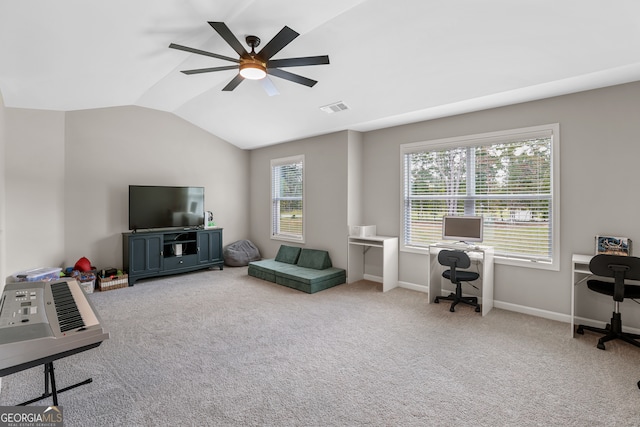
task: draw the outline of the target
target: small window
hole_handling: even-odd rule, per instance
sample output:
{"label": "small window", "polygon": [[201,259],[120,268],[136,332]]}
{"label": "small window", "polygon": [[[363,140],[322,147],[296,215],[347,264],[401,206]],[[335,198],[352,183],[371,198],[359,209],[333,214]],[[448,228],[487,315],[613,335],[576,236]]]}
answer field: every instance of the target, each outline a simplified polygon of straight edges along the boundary
{"label": "small window", "polygon": [[559,239],[559,203],[557,166],[559,161],[558,138],[559,129],[558,124],[402,145],[402,250],[419,251],[442,239],[442,219],[444,215],[482,216],[484,220],[484,244],[495,248],[496,262],[517,265],[537,266],[549,269],[558,269]]}
{"label": "small window", "polygon": [[271,185],[272,191],[271,204],[272,208],[271,223],[271,239],[304,242],[304,228],[305,224],[304,217],[304,155],[271,160]]}

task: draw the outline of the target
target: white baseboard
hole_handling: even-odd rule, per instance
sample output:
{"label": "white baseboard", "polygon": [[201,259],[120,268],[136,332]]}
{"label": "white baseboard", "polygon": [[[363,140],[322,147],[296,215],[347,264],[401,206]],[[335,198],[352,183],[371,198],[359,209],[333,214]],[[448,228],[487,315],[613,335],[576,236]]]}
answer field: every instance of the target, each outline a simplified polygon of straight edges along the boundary
{"label": "white baseboard", "polygon": [[[534,316],[565,323],[571,323],[571,315],[515,304],[494,300],[494,307],[497,308],[515,312]],[[413,283],[399,281],[399,287],[419,292],[428,293],[428,287],[424,285],[420,285]],[[604,328],[606,322],[585,318],[577,317],[573,320],[575,324],[586,324]],[[365,275],[364,278],[371,281],[382,283],[382,278],[378,276]],[[624,330],[631,333],[640,334],[640,329],[635,328],[625,327]]]}
{"label": "white baseboard", "polygon": [[526,306],[498,301],[494,300],[494,307],[506,310],[548,319],[562,322],[567,323],[571,323],[571,316],[567,314],[560,313]]}
{"label": "white baseboard", "polygon": [[[424,285],[420,285],[408,282],[398,281],[398,287],[399,287],[416,291],[426,293],[428,293],[428,287]],[[382,277],[372,275],[364,274],[363,279],[374,282],[379,283],[383,283]]]}
{"label": "white baseboard", "polygon": [[382,283],[382,277],[378,276],[371,275],[367,274],[364,274],[363,277],[364,280],[373,281],[373,282]]}
{"label": "white baseboard", "polygon": [[406,282],[399,282],[399,287],[416,291],[426,293],[428,293],[428,286],[415,284],[414,283]]}
{"label": "white baseboard", "polygon": [[[494,300],[494,307],[506,310],[535,316],[567,323],[570,323],[571,319],[570,315],[559,313],[549,311],[520,305],[498,301]],[[400,287],[421,292],[425,292],[428,293],[428,287],[407,282],[399,282]],[[440,291],[445,293],[449,291]]]}

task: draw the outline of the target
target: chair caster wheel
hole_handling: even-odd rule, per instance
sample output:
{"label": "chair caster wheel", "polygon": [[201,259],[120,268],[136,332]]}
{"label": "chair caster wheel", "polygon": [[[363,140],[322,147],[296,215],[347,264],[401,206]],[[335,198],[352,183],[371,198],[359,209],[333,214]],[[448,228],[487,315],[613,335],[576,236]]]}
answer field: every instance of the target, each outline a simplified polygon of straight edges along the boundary
{"label": "chair caster wheel", "polygon": [[438,304],[439,303],[439,299],[436,297],[434,301],[434,303]]}
{"label": "chair caster wheel", "polygon": [[578,326],[577,330],[576,328],[576,333],[582,335],[584,335],[584,328],[583,330],[582,326]]}
{"label": "chair caster wheel", "polygon": [[637,386],[638,384],[638,388],[640,388],[640,382],[639,380]]}
{"label": "chair caster wheel", "polygon": [[453,307],[451,307],[449,311],[451,312],[455,312],[455,308]]}
{"label": "chair caster wheel", "polygon": [[475,309],[475,312],[479,312],[477,313],[481,312],[481,309],[478,305]]}
{"label": "chair caster wheel", "polygon": [[598,341],[597,347],[598,349],[605,350],[605,345],[603,343],[599,342]]}

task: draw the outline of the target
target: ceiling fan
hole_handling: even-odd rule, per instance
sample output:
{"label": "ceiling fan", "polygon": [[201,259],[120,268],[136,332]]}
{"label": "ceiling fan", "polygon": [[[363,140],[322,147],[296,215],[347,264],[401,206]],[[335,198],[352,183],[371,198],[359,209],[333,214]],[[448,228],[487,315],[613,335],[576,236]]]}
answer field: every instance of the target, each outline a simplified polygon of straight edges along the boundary
{"label": "ceiling fan", "polygon": [[238,74],[221,90],[226,91],[232,91],[245,79],[260,80],[269,95],[274,95],[278,93],[272,82],[268,79],[267,75],[274,76],[310,87],[314,86],[317,81],[283,70],[280,68],[316,65],[329,64],[329,59],[328,55],[280,59],[270,59],[276,54],[300,35],[290,28],[286,26],[277,34],[256,54],[255,49],[260,43],[260,39],[252,35],[246,36],[246,42],[252,52],[248,52],[223,22],[208,22],[211,26],[239,55],[238,59],[172,43],[168,46],[172,48],[237,63],[233,65],[189,70],[180,71],[186,75],[202,73],[238,69]]}

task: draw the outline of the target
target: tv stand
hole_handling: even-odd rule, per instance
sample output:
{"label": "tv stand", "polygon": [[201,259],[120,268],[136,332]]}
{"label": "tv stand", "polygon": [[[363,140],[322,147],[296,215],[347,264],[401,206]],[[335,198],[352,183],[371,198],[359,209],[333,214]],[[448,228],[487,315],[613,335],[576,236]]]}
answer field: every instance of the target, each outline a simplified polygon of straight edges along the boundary
{"label": "tv stand", "polygon": [[214,228],[212,229],[180,229],[156,231],[138,231],[123,233],[123,262],[124,268],[128,273],[129,286],[133,286],[138,279],[176,274],[214,267],[218,267],[222,271],[224,264],[222,246],[222,228]]}

